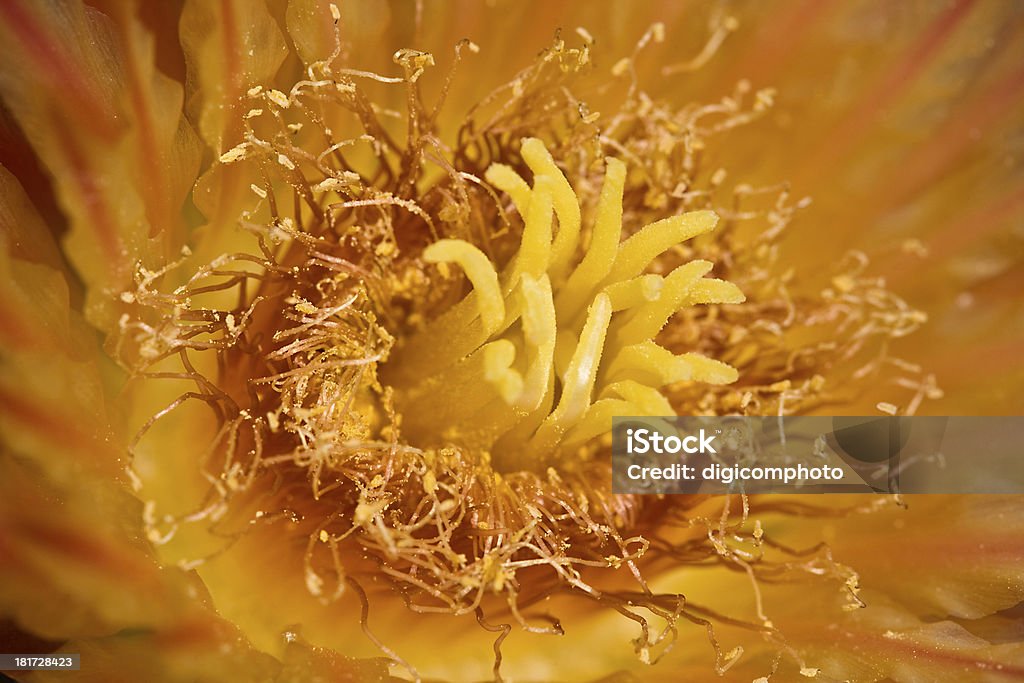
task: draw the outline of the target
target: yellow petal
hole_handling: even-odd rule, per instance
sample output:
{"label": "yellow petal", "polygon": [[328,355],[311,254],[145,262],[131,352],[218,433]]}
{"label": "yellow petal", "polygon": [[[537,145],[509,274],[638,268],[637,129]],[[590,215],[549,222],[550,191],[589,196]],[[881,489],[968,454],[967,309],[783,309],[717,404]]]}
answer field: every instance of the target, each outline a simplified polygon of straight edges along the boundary
{"label": "yellow petal", "polygon": [[[249,107],[244,96],[251,87],[268,87],[287,53],[283,36],[263,1],[247,2],[236,0],[212,3],[201,0],[187,1],[182,14],[180,32],[187,68],[188,84],[188,109],[202,139],[216,159],[242,141],[244,115]],[[247,178],[239,165],[215,165],[204,176],[196,190],[195,202],[213,227],[207,239],[214,240],[220,237],[218,228],[232,227],[249,197],[249,186],[253,181]]]}

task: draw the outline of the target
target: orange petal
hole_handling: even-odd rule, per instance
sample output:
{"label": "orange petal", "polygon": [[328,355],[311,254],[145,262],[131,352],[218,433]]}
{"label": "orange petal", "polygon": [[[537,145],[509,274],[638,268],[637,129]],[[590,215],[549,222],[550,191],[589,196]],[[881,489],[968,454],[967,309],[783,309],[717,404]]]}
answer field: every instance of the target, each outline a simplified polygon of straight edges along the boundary
{"label": "orange petal", "polygon": [[42,475],[38,463],[15,458],[12,451],[5,449],[0,461],[0,612],[13,617],[20,627],[50,640],[102,634],[125,627],[156,624],[178,609],[160,569],[138,542],[139,503],[115,483],[84,471],[65,471],[62,477]]}
{"label": "orange petal", "polygon": [[917,614],[931,618],[955,617],[976,619],[1010,607],[1024,600],[1024,539],[1020,532],[1024,522],[1024,510],[1018,496],[907,496],[907,510],[897,508],[837,520],[825,526],[826,538],[830,538],[836,559],[853,567],[859,573],[864,589],[883,591]]}
{"label": "orange petal", "polygon": [[28,261],[40,263],[58,269],[62,268],[63,261],[58,248],[47,227],[18,181],[8,170],[0,166],[0,234],[6,239],[7,247],[1,251],[10,250],[11,256]]}
{"label": "orange petal", "polygon": [[119,36],[106,17],[76,1],[58,7],[15,0],[0,6],[0,84],[0,92],[53,180],[58,198],[71,223],[65,247],[89,291],[87,310],[91,321],[109,331],[116,321],[116,309],[109,296],[129,283],[136,260],[144,259],[149,267],[163,263],[180,238],[180,207],[197,167],[197,150],[181,113],[181,87],[155,71],[151,38],[132,20]]}
{"label": "orange petal", "polygon": [[84,469],[117,478],[123,475],[123,465],[115,448],[111,445],[99,361],[99,348],[95,335],[70,307],[68,289],[51,237],[13,177],[0,168],[0,343],[3,349],[0,364],[0,448],[35,461],[49,473],[69,476]]}
{"label": "orange petal", "polygon": [[[821,674],[840,680],[872,681],[891,680],[902,682],[957,683],[961,681],[1012,681],[1024,678],[1024,646],[1018,643],[992,643],[971,633],[962,626],[951,621],[927,621],[879,598],[872,601],[867,608],[831,619],[820,619],[821,610],[794,621],[786,631],[790,644],[800,652],[807,669],[819,669]],[[807,593],[792,598],[807,605]]]}

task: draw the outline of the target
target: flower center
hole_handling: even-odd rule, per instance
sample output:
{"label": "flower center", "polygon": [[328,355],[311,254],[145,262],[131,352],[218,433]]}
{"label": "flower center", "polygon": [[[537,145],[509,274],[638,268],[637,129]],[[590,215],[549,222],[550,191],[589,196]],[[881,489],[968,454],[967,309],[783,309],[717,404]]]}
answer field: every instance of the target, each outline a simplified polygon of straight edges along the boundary
{"label": "flower center", "polygon": [[[171,473],[173,495],[158,501],[159,475],[143,482],[152,541],[164,545],[190,523],[210,526],[209,557],[222,551],[225,523],[237,534],[284,522],[287,548],[300,546],[304,589],[325,604],[366,599],[361,582],[371,570],[386,578],[413,611],[482,616],[499,610],[527,631],[559,633],[558,622],[540,626],[520,609],[560,590],[608,605],[644,626],[635,648],[645,659],[685,611],[680,596],[654,596],[641,576],[652,528],[665,547],[686,547],[686,558],[743,558],[726,543],[725,520],[663,530],[661,503],[642,506],[638,497],[610,494],[610,459],[599,457],[613,415],[669,415],[680,409],[711,413],[801,409],[823,398],[821,369],[857,358],[871,336],[894,336],[915,326],[909,310],[878,293],[857,299],[870,283],[844,272],[840,292],[797,300],[787,288],[792,273],[776,274],[777,238],[794,211],[785,190],[737,187],[724,227],[710,240],[718,219],[710,199],[726,172],[702,173],[704,137],[752,119],[739,105],[748,85],[718,105],[673,111],[639,95],[628,101],[601,135],[585,107],[566,98],[565,80],[587,63],[587,50],[569,50],[560,40],[508,86],[509,101],[478,131],[468,122],[456,146],[446,146],[434,133],[437,110],[425,111],[417,84],[430,56],[406,50],[395,56],[406,76],[395,80],[317,62],[288,93],[254,87],[241,143],[226,151],[195,188],[196,201],[208,216],[240,194],[238,228],[212,225],[184,262],[155,273],[139,269],[136,290],[121,297],[138,311],[123,320],[120,355],[142,377],[190,383],[189,389],[146,421],[133,448],[138,473],[160,472],[160,441],[145,434],[182,405],[210,407],[209,446],[189,474]],[[374,87],[408,89],[403,131],[369,95]],[[634,590],[598,590],[594,576],[624,568],[637,580]],[[669,624],[659,637],[628,606],[640,605]],[[744,244],[735,224],[752,216],[769,224]],[[833,321],[861,330],[836,343]],[[548,126],[537,122],[536,111],[566,112]],[[675,520],[701,500],[674,502]],[[193,497],[182,496],[195,479],[207,487]],[[707,277],[716,266],[740,284]],[[752,111],[762,111],[771,96],[758,94]],[[187,263],[199,264],[167,292]],[[721,115],[725,121],[702,127],[702,118]],[[634,165],[604,155],[607,146]],[[185,543],[178,556],[196,558]]]}

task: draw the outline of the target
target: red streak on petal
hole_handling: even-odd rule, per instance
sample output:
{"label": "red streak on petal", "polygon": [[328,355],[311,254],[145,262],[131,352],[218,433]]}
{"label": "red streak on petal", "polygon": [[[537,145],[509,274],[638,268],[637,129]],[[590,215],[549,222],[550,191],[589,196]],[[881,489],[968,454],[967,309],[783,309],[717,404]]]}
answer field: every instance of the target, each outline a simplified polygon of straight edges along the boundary
{"label": "red streak on petal", "polygon": [[958,160],[975,143],[971,132],[984,130],[1002,117],[1014,113],[1010,103],[1021,100],[1021,93],[1024,88],[1024,67],[1012,73],[1004,79],[995,83],[980,95],[967,110],[949,119],[943,127],[932,136],[931,143],[920,146],[917,154],[905,163],[896,165],[900,172],[893,178],[892,197],[894,202],[902,200],[930,184]]}
{"label": "red streak on petal", "polygon": [[229,140],[232,144],[240,133],[240,117],[232,116],[232,112],[240,107],[240,97],[245,86],[241,65],[240,47],[238,42],[237,29],[237,20],[235,14],[235,6],[232,0],[221,0],[220,7],[222,19],[224,59],[223,66],[226,72],[226,81],[230,87],[224,94],[224,105],[228,112],[225,118],[227,126],[222,132],[222,146],[226,148]]}
{"label": "red streak on petal", "polygon": [[50,346],[42,335],[38,334],[31,324],[19,319],[19,312],[15,307],[7,305],[9,303],[6,297],[0,297],[0,340],[4,343],[5,349],[10,350],[33,348],[39,349]]}
{"label": "red streak on petal", "polygon": [[23,560],[16,555],[13,544],[10,542],[12,537],[8,515],[0,515],[0,546],[0,567],[4,568],[5,572],[11,573],[18,571],[27,573],[31,572],[31,567]]}
{"label": "red streak on petal", "polygon": [[71,131],[54,121],[55,129],[60,137],[59,143],[71,168],[73,179],[77,185],[79,198],[88,215],[87,221],[95,236],[115,280],[125,269],[125,256],[123,246],[112,218],[111,212],[104,199],[101,189],[91,168]]}
{"label": "red streak on petal", "polygon": [[1005,230],[1009,220],[1024,213],[1024,187],[1008,195],[1000,195],[987,205],[947,216],[940,229],[927,237],[927,255],[923,261],[918,255],[909,255],[902,252],[891,252],[871,256],[879,272],[885,272],[888,281],[899,291],[905,291],[904,283],[910,286],[917,284],[930,287],[931,282],[921,277],[924,272],[935,269],[946,269],[951,258],[975,245],[984,243],[984,239]]}
{"label": "red streak on petal", "polygon": [[77,533],[77,529],[43,522],[29,515],[22,515],[15,525],[14,533],[29,543],[33,549],[42,549],[48,553],[80,566],[89,567],[113,579],[124,581],[135,590],[141,592],[158,590],[155,581],[146,581],[152,578],[151,570],[155,567],[144,561],[138,550],[106,542],[92,534]]}
{"label": "red streak on petal", "polygon": [[[984,366],[979,369],[979,364],[970,362],[950,363],[950,349],[933,345],[930,350],[914,359],[926,367],[942,367],[939,385],[947,388],[943,383],[953,379],[967,380],[976,389],[982,379],[996,376],[1005,377],[1008,372],[1015,372],[1014,368],[1019,367],[1020,358],[1024,350],[1024,340],[1019,337],[1008,341],[1004,340],[972,343],[970,347],[972,358],[984,359]],[[1018,390],[1014,390],[1012,402],[1001,405],[1000,409],[1006,414],[1015,415],[1022,409]],[[1024,549],[1009,549],[1011,563],[1020,564],[1024,561]],[[999,554],[999,549],[986,545],[983,555],[989,557]]]}
{"label": "red streak on petal", "polygon": [[817,152],[809,157],[798,175],[802,181],[821,176],[825,167],[841,165],[843,156],[849,153],[864,136],[882,113],[908,89],[908,84],[922,73],[967,15],[976,0],[957,0],[949,9],[932,23],[918,41],[913,44],[899,63],[891,68],[886,67],[886,74],[864,98],[859,106],[850,110],[837,126],[828,132],[828,144],[817,145]]}
{"label": "red streak on petal", "polygon": [[37,66],[36,73],[43,75],[49,80],[51,101],[57,103],[63,111],[64,125],[72,124],[90,128],[100,139],[113,140],[119,131],[115,120],[78,66],[62,48],[22,5],[21,0],[7,0],[0,3],[0,15],[11,29],[10,34],[20,42],[26,54]]}
{"label": "red streak on petal", "polygon": [[234,12],[234,6],[232,0],[221,0],[220,4],[224,37],[224,50],[225,66],[230,76],[229,81],[234,91],[240,91],[242,85],[239,64],[239,47],[237,41],[237,24]]}
{"label": "red streak on petal", "polygon": [[952,254],[978,242],[980,238],[998,231],[1011,217],[1020,215],[1024,210],[1024,188],[1019,188],[1016,192],[1003,196],[996,202],[948,224],[944,230],[931,240],[929,247],[929,255],[936,260],[942,261]]}
{"label": "red streak on petal", "polygon": [[176,623],[170,628],[157,633],[155,637],[157,643],[163,648],[178,649],[186,649],[199,648],[205,646],[215,646],[223,643],[240,642],[241,638],[235,629],[223,622],[201,616]]}
{"label": "red streak on petal", "polygon": [[894,637],[888,638],[878,632],[866,630],[856,632],[841,628],[837,633],[845,639],[858,645],[855,649],[879,652],[889,651],[903,655],[910,661],[926,660],[947,667],[957,667],[973,673],[984,673],[989,676],[999,676],[1011,680],[1024,680],[1024,667],[985,659],[954,651],[938,649],[931,645],[913,640],[915,633],[909,633],[907,638]]}
{"label": "red streak on petal", "polygon": [[145,95],[149,88],[149,84],[145,82],[136,58],[130,22],[135,20],[129,15],[120,22],[122,43],[126,58],[126,69],[129,82],[129,95],[140,146],[139,158],[144,169],[140,184],[147,197],[146,205],[150,228],[149,236],[153,237],[167,230],[170,210],[164,185],[163,160],[156,138],[156,126],[150,100]]}
{"label": "red streak on petal", "polygon": [[15,393],[0,386],[0,410],[8,420],[14,421],[20,428],[28,431],[43,440],[71,451],[89,455],[92,462],[101,465],[105,474],[113,474],[120,478],[122,474],[118,456],[109,448],[102,445],[99,435],[85,431],[81,423],[82,419],[80,415],[68,416],[57,410],[63,406],[45,406],[26,400],[24,393]]}
{"label": "red streak on petal", "polygon": [[789,12],[777,14],[769,24],[758,28],[757,37],[745,50],[729,71],[727,77],[718,80],[729,87],[744,78],[756,85],[766,85],[786,64],[802,44],[798,37],[807,32],[833,8],[834,4],[826,0],[807,0],[796,5]]}

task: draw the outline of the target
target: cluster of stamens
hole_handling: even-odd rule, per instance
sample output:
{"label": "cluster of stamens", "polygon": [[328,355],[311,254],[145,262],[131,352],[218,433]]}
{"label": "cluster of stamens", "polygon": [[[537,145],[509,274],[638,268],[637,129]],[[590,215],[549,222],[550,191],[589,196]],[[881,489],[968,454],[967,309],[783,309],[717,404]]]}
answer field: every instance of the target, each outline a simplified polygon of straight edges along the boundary
{"label": "cluster of stamens", "polygon": [[[441,142],[416,85],[431,59],[408,51],[395,56],[406,76],[389,79],[320,61],[287,93],[255,86],[241,143],[224,153],[209,174],[239,174],[251,181],[252,202],[239,219],[234,249],[210,257],[202,245],[159,273],[139,269],[135,289],[121,296],[135,311],[123,318],[119,356],[138,378],[187,382],[193,386],[145,423],[132,449],[145,452],[147,430],[183,403],[199,401],[211,407],[216,428],[196,464],[211,486],[185,514],[160,514],[156,500],[146,507],[153,542],[166,545],[185,524],[283,524],[305,540],[305,587],[325,603],[343,598],[350,586],[365,600],[359,577],[371,562],[415,611],[475,614],[482,621],[496,603],[526,630],[555,633],[561,629],[523,612],[538,597],[564,590],[614,609],[642,625],[636,651],[649,661],[674,640],[681,617],[708,627],[722,671],[740,654],[720,651],[705,610],[650,591],[641,572],[654,555],[704,563],[706,557],[749,573],[756,593],[758,572],[798,572],[797,553],[769,543],[742,503],[706,517],[697,498],[650,516],[639,497],[612,495],[604,441],[613,415],[795,411],[830,398],[826,374],[841,367],[863,376],[896,364],[876,342],[907,333],[921,318],[853,264],[828,292],[790,294],[792,272],[780,271],[778,237],[802,203],[790,204],[788,189],[736,186],[727,205],[720,198],[726,172],[709,167],[703,152],[716,133],[751,121],[771,103],[764,91],[745,109],[746,86],[716,105],[675,109],[652,101],[634,85],[606,125],[569,94],[574,77],[588,66],[589,47],[569,51],[561,40],[507,86],[496,109],[473,111],[454,149]],[[371,87],[408,87],[407,140],[404,146],[371,103]],[[596,572],[624,570],[636,577],[636,592],[600,591],[592,579]],[[855,574],[831,560],[825,547],[818,561],[857,605]],[[915,390],[911,405],[938,390],[917,368],[902,363],[904,386]],[[748,626],[782,645],[782,638],[762,615]],[[676,544],[664,529],[706,528]],[[764,227],[743,238],[737,225],[761,221]],[[798,328],[807,340],[794,350],[787,335]],[[545,123],[536,120],[536,111],[562,112]],[[651,614],[665,623],[660,633],[648,627]],[[619,158],[641,161],[634,176]]]}

